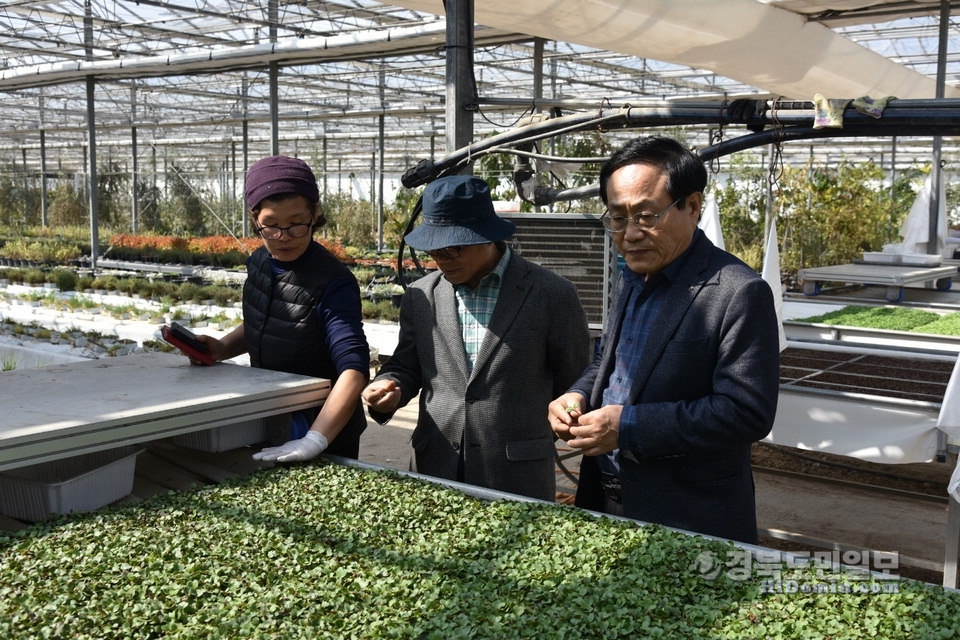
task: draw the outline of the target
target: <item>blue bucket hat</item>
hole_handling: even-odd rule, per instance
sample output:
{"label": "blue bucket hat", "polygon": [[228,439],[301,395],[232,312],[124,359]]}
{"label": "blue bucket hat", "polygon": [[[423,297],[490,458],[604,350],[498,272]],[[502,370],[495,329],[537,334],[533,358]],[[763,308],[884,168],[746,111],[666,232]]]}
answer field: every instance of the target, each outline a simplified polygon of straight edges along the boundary
{"label": "blue bucket hat", "polygon": [[405,242],[416,250],[430,251],[453,246],[472,245],[501,241],[513,235],[516,229],[513,222],[498,217],[494,209],[488,184],[482,179],[467,175],[454,175],[435,180],[425,188],[422,199],[422,223],[405,237]]}

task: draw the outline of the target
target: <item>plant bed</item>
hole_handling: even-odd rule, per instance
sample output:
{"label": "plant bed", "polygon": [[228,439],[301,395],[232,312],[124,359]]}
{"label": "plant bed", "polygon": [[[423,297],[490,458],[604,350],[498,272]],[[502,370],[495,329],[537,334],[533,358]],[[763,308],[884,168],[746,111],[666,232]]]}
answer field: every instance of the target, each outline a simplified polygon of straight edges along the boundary
{"label": "plant bed", "polygon": [[875,593],[847,573],[836,575],[833,593],[766,593],[757,572],[732,577],[725,563],[716,576],[710,561],[740,554],[744,550],[729,543],[592,515],[572,508],[538,503],[476,500],[447,487],[396,474],[321,463],[271,468],[215,487],[161,495],[143,502],[31,526],[0,539],[0,636],[22,639],[53,637],[197,638],[202,637],[299,638],[623,638],[646,637],[685,638],[888,638],[957,637],[960,593],[909,580],[896,581],[896,592]]}
{"label": "plant bed", "polygon": [[852,352],[833,352],[789,347],[781,353],[780,380],[781,384],[887,397],[930,402],[941,402],[955,363],[896,356],[866,356]]}
{"label": "plant bed", "polygon": [[796,319],[792,322],[805,323],[815,323],[859,328],[914,332],[938,335],[960,335],[960,313],[955,312],[941,315],[928,310],[851,305],[820,315]]}

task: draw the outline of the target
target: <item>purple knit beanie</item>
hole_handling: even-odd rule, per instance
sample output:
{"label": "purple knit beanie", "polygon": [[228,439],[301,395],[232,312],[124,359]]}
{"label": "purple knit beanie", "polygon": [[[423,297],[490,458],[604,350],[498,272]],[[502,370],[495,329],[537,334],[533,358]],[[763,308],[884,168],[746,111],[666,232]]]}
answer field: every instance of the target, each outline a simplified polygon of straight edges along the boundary
{"label": "purple knit beanie", "polygon": [[315,176],[307,164],[301,159],[280,155],[276,155],[259,160],[248,169],[246,179],[245,198],[249,209],[255,209],[264,199],[284,194],[300,194],[313,204],[319,202],[319,192]]}

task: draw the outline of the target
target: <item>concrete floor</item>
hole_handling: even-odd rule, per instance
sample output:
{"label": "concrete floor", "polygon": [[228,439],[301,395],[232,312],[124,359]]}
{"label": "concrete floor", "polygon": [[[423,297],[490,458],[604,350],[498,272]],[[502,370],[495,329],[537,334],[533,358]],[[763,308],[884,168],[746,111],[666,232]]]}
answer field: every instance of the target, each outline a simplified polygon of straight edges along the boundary
{"label": "concrete floor", "polygon": [[415,427],[418,413],[416,399],[407,406],[401,409],[395,414],[391,421],[384,425],[380,425],[368,417],[368,426],[361,438],[360,449],[360,460],[388,468],[408,471],[412,448],[409,441]]}

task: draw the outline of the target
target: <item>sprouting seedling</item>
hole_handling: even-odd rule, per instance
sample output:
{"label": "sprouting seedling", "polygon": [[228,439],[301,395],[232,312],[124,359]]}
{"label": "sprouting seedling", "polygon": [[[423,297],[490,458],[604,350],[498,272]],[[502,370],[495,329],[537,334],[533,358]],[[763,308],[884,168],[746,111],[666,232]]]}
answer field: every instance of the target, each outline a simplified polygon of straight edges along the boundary
{"label": "sprouting seedling", "polygon": [[578,411],[580,407],[578,402],[573,402],[568,404],[565,410],[568,414],[572,414],[573,412]]}

